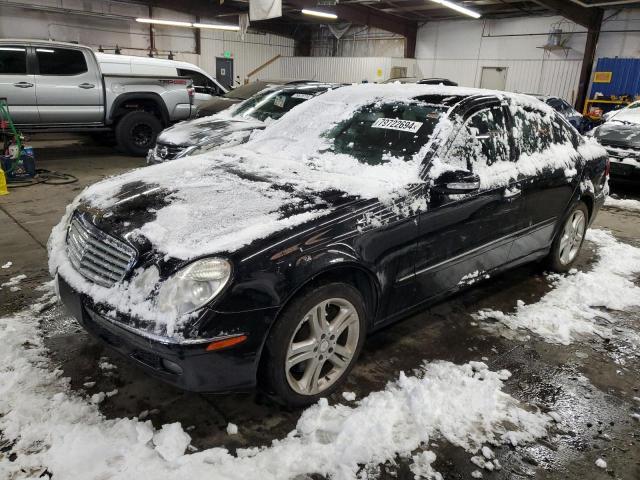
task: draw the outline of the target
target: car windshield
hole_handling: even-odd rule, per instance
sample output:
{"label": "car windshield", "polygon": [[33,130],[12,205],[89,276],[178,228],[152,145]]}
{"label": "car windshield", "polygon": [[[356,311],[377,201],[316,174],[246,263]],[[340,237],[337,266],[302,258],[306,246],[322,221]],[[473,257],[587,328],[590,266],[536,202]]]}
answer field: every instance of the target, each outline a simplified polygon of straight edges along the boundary
{"label": "car windshield", "polygon": [[245,100],[249,98],[268,87],[267,83],[259,81],[241,86],[230,91],[223,95],[223,96],[227,98]]}
{"label": "car windshield", "polygon": [[403,103],[398,102],[386,103],[378,103],[360,108],[351,118],[340,123],[325,135],[333,141],[333,152],[347,154],[356,158],[362,163],[373,165],[381,164],[393,158],[399,158],[405,161],[411,160],[430,139],[436,125],[447,110],[444,106],[418,101]]}
{"label": "car windshield", "polygon": [[267,118],[278,119],[287,112],[297,105],[317,95],[326,91],[327,87],[320,88],[314,87],[315,88],[283,89],[279,89],[275,90],[271,89],[261,92],[242,103],[234,112],[232,116],[246,117],[250,117],[264,122]]}

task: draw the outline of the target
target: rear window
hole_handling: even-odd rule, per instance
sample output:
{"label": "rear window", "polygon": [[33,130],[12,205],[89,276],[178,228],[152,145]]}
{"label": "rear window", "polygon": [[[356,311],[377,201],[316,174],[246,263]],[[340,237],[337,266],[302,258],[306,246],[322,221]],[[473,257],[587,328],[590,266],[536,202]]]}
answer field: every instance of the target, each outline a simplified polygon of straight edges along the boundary
{"label": "rear window", "polygon": [[327,137],[333,139],[333,152],[347,154],[356,158],[362,163],[374,165],[381,164],[392,158],[399,158],[405,161],[411,160],[430,139],[436,125],[444,114],[445,109],[441,106],[417,101],[405,103],[378,103],[362,107],[349,119],[340,123],[328,133]]}
{"label": "rear window", "polygon": [[316,88],[312,89],[269,90],[256,95],[248,100],[242,103],[239,108],[235,111],[234,116],[248,116],[263,121],[268,118],[277,119],[296,106],[327,90],[326,88],[319,89]]}
{"label": "rear window", "polygon": [[268,87],[268,84],[259,81],[257,82],[251,83],[234,89],[224,94],[224,97],[228,98],[245,100],[249,98]]}
{"label": "rear window", "polygon": [[79,50],[55,48],[36,48],[36,54],[38,61],[40,75],[77,75],[88,71],[86,61],[83,53]]}
{"label": "rear window", "polygon": [[0,46],[0,74],[27,74],[26,48],[17,46]]}

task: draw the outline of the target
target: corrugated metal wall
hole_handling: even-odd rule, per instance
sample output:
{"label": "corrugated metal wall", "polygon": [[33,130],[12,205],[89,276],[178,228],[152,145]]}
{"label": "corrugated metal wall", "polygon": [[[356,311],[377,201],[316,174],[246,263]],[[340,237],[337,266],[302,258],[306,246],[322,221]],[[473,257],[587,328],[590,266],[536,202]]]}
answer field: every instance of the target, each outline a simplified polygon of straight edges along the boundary
{"label": "corrugated metal wall", "polygon": [[374,82],[384,81],[390,77],[392,67],[407,67],[407,75],[411,76],[416,73],[416,61],[412,59],[385,57],[283,57],[262,71],[256,78],[309,79],[313,80],[350,83],[363,81]]}
{"label": "corrugated metal wall", "polygon": [[[248,73],[278,55],[289,57],[294,54],[294,40],[274,35],[246,34],[245,39],[241,40],[240,35],[234,32],[219,32],[209,31],[206,36],[203,35],[201,42],[201,53],[199,61],[199,66],[209,72],[215,73],[216,57],[221,57],[225,51],[230,51],[234,59],[234,76],[238,77],[237,80],[242,84]],[[287,78],[279,75],[269,78]]]}
{"label": "corrugated metal wall", "polygon": [[570,101],[574,101],[580,73],[581,60],[534,60],[446,59],[418,59],[417,64],[422,76],[427,77],[440,77],[449,78],[457,82],[462,86],[479,87],[483,67],[502,67],[508,70],[507,77],[506,90],[523,93],[538,93],[548,95],[558,95]]}
{"label": "corrugated metal wall", "polygon": [[640,94],[640,59],[636,58],[599,58],[595,71],[602,72],[612,72],[611,83],[592,83],[590,98],[592,98],[596,92],[601,93],[605,96],[627,94],[633,96]]}
{"label": "corrugated metal wall", "polygon": [[[585,39],[580,27],[559,17],[524,17],[504,20],[459,20],[428,23],[419,29],[417,43],[418,66],[424,76],[448,77],[464,86],[480,87],[482,67],[502,67],[507,69],[505,90],[560,96],[570,101],[575,99],[579,78]],[[546,33],[554,25],[560,25],[564,32],[567,50],[550,52],[541,48],[547,41]]]}

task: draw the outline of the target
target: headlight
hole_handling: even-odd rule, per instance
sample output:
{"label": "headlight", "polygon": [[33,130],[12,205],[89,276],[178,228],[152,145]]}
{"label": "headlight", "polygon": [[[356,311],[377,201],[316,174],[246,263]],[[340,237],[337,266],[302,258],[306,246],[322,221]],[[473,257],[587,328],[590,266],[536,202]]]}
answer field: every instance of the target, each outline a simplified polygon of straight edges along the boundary
{"label": "headlight", "polygon": [[231,275],[231,266],[228,261],[218,258],[211,258],[196,261],[178,272],[162,283],[157,296],[157,307],[159,312],[179,316],[193,311],[203,306],[218,295],[227,283]]}

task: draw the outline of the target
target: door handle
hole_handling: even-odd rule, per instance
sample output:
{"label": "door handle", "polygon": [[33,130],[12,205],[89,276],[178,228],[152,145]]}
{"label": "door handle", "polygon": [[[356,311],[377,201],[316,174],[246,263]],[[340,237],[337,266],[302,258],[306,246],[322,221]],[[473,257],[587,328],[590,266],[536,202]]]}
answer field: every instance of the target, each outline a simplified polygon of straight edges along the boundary
{"label": "door handle", "polygon": [[80,88],[85,89],[90,89],[95,87],[95,85],[90,83],[83,83],[77,86]]}
{"label": "door handle", "polygon": [[21,81],[23,82],[19,82],[12,84],[16,87],[21,88],[29,88],[33,87],[33,85],[32,83]]}
{"label": "door handle", "polygon": [[512,186],[514,187],[506,187],[503,192],[503,198],[508,200],[512,200],[517,198],[521,196],[523,194],[522,193],[521,189],[516,186]]}

